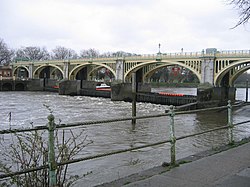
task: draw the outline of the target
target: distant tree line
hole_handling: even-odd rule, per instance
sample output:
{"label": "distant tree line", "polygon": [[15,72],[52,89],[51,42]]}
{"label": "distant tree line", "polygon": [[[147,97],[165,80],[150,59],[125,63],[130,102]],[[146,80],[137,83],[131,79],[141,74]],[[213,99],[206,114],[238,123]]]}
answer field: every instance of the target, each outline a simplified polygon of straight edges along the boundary
{"label": "distant tree line", "polygon": [[58,59],[56,60],[73,59],[85,58],[108,57],[133,56],[138,54],[125,52],[123,51],[111,52],[107,52],[100,54],[99,51],[93,48],[81,50],[79,54],[74,50],[73,49],[60,46],[55,47],[52,51],[48,51],[45,47],[34,46],[22,47],[16,50],[9,48],[2,38],[0,38],[0,64],[9,64],[10,62],[21,61],[36,61],[47,60],[51,60]]}

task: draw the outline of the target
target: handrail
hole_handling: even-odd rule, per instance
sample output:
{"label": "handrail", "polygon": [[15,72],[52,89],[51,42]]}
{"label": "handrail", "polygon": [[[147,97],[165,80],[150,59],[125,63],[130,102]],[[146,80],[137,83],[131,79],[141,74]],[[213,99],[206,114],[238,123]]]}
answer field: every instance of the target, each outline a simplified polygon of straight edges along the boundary
{"label": "handrail", "polygon": [[[65,123],[58,125],[56,125],[57,130],[58,129],[71,127],[86,126],[98,124],[106,124],[114,122],[123,121],[129,121],[135,119],[141,119],[156,118],[161,117],[168,116],[171,114],[167,113],[163,113],[163,114],[152,115],[140,116],[133,117],[119,118],[110,119],[102,120],[91,121],[83,122]],[[41,126],[43,125],[39,126],[36,126],[32,128],[11,129],[8,129],[0,130],[0,134],[6,134],[22,132],[27,132],[39,130],[46,130],[49,128],[46,126]],[[178,111],[174,114],[176,115],[189,114],[193,113],[197,113],[207,111],[211,111],[221,109],[225,109],[228,107],[226,106],[222,106],[220,107],[214,107],[210,108],[200,109],[185,111]],[[239,105],[232,105],[233,107]]]}
{"label": "handrail", "polygon": [[[169,116],[171,119],[170,126],[171,124],[171,135],[169,140],[165,140],[145,145],[133,147],[132,148],[124,149],[102,153],[90,156],[64,161],[65,162],[56,163],[56,166],[66,165],[82,161],[103,157],[112,155],[126,152],[154,146],[163,144],[167,143],[171,143],[171,164],[175,164],[175,144],[177,140],[185,139],[186,138],[195,136],[211,132],[224,129],[228,129],[229,130],[229,143],[233,143],[233,137],[230,137],[232,135],[232,131],[233,127],[244,124],[250,122],[250,120],[239,122],[234,124],[230,124],[230,120],[229,120],[232,116],[232,106],[239,106],[237,105],[231,105],[231,102],[229,101],[227,106],[209,108],[205,109],[201,109],[189,111],[175,112],[174,107],[170,107],[170,111],[167,113],[155,115],[141,116],[136,117],[120,118],[105,120],[96,121],[82,122],[57,125],[56,125],[54,123],[54,118],[51,114],[48,118],[49,122],[48,124],[53,126],[54,125],[54,129],[49,126],[40,126],[28,129],[14,129],[0,130],[0,134],[6,134],[10,133],[23,132],[49,129],[53,131],[53,130],[63,128],[73,127],[85,125],[104,124],[108,124],[112,122],[122,121],[126,121],[134,119],[143,119],[161,117]],[[228,123],[227,125],[211,129],[204,131],[191,134],[178,137],[175,137],[174,128],[174,116],[177,115],[188,114],[200,112],[218,110],[223,109],[228,108]],[[37,167],[9,173],[0,175],[0,179],[2,179],[30,172],[41,170],[47,168],[54,169],[56,168],[50,168],[51,163],[47,163],[49,164]]]}

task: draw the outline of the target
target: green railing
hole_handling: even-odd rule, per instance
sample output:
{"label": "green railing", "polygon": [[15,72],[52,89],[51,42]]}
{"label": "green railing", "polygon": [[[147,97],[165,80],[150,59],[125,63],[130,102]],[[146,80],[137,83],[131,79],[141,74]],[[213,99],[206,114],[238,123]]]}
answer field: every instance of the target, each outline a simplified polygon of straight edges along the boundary
{"label": "green railing", "polygon": [[[51,113],[48,117],[48,122],[47,126],[37,126],[32,128],[22,129],[12,129],[0,130],[0,134],[5,134],[35,131],[40,130],[48,130],[48,146],[49,144],[48,164],[37,167],[22,170],[14,172],[5,173],[0,175],[0,179],[8,178],[13,176],[27,173],[37,171],[48,168],[49,170],[49,178],[50,186],[55,186],[57,181],[56,180],[56,176],[55,174],[57,167],[64,165],[70,164],[87,160],[104,157],[112,155],[131,151],[163,144],[170,143],[171,145],[170,151],[171,159],[170,165],[176,165],[176,152],[175,148],[176,141],[195,136],[200,135],[211,132],[224,129],[228,129],[228,136],[229,144],[234,144],[233,129],[234,127],[242,124],[249,123],[250,120],[244,121],[237,123],[233,124],[232,117],[232,109],[234,105],[232,106],[230,101],[228,101],[228,105],[226,106],[195,110],[187,111],[180,111],[182,112],[175,111],[175,107],[171,106],[169,111],[166,113],[155,115],[151,115],[134,117],[120,118],[103,120],[97,121],[93,121],[73,123],[62,124],[56,125],[54,121],[54,117]],[[55,130],[60,129],[76,127],[88,126],[96,124],[104,124],[108,125],[114,122],[136,120],[143,119],[165,117],[163,116],[170,117],[170,123],[169,125],[170,129],[170,139],[131,148],[112,151],[98,154],[91,156],[83,157],[75,159],[68,160],[58,163],[56,162],[55,157],[54,143],[55,139]],[[227,115],[228,121],[226,125],[201,132],[196,133],[178,137],[175,136],[175,131],[174,127],[175,123],[175,116],[178,115],[195,113],[209,111],[221,110],[222,109],[227,109],[228,111]]]}

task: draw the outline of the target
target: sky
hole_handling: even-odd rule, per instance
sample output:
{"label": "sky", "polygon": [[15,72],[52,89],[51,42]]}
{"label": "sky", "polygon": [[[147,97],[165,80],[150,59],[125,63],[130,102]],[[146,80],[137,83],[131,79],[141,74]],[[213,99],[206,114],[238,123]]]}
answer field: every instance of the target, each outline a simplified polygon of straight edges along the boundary
{"label": "sky", "polygon": [[11,48],[16,49],[31,46],[45,47],[50,51],[58,46],[61,46],[73,49],[78,53],[82,50],[93,48],[99,51],[100,53],[122,51],[140,54],[152,54],[157,53],[159,44],[161,52],[167,53],[172,52],[180,52],[183,47],[183,52],[197,52],[207,48],[216,48],[219,50],[250,50],[250,25],[243,25],[233,29],[238,20],[238,11],[232,5],[228,5],[228,0],[0,0],[0,38]]}

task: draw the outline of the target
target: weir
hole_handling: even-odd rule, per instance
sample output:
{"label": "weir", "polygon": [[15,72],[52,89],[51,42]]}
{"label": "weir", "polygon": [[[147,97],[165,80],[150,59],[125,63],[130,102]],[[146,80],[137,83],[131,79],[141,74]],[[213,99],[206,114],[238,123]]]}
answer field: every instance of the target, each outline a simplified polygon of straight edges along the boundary
{"label": "weir", "polygon": [[[96,82],[92,81],[71,81],[67,80],[69,81],[64,81],[59,84],[59,94],[64,95],[69,95],[73,96],[76,95],[87,96],[98,97],[111,98],[112,101],[123,101],[132,102],[133,98],[132,88],[131,87],[131,83],[127,83],[117,84],[118,83],[111,84],[111,91],[102,91],[96,90]],[[196,96],[186,95],[165,95],[157,93],[152,93],[151,88],[149,84],[140,84],[139,82],[138,87],[136,94],[136,101],[141,102],[147,102],[156,104],[171,105],[179,106],[182,105],[195,102],[197,101]]]}
{"label": "weir", "polygon": [[[115,82],[109,83],[111,87],[111,91],[97,91],[96,88],[98,82],[93,81],[75,80],[69,80],[59,81],[51,79],[40,79],[18,80],[12,80],[0,80],[0,91],[47,91],[58,92],[60,95],[85,96],[111,98],[112,101],[125,101],[132,102],[133,98],[132,89],[132,83],[119,83]],[[146,83],[136,83],[136,100],[139,102],[147,102],[157,104],[169,105],[173,105],[177,106],[186,105],[192,103],[197,103],[195,107],[191,104],[192,108],[201,108],[215,106],[219,106],[226,103],[225,102],[229,99],[233,101],[235,100],[235,93],[236,89],[231,87],[212,87],[211,85],[207,84],[200,85],[197,89],[197,98],[196,96],[180,94],[173,94],[161,92],[162,93],[152,93],[150,84]]]}

